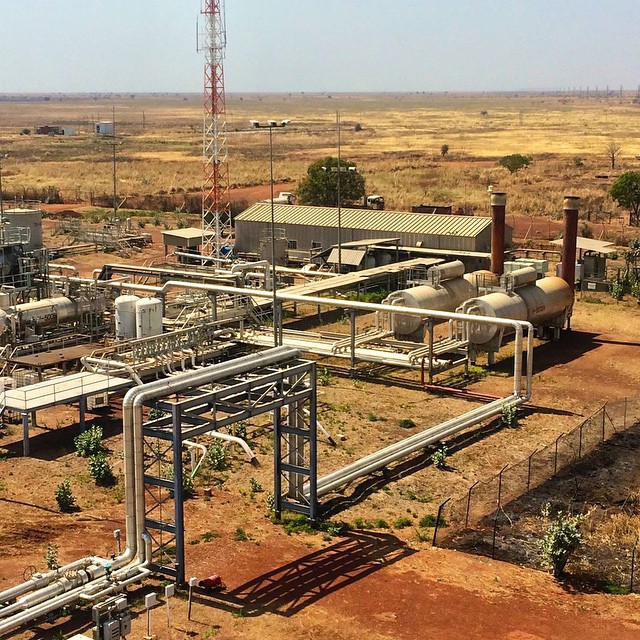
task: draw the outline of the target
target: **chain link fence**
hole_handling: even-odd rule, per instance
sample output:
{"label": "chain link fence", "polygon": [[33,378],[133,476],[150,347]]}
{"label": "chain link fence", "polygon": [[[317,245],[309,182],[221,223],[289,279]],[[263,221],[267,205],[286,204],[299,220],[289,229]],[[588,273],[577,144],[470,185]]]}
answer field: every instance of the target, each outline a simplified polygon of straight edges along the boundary
{"label": "chain link fence", "polygon": [[[447,500],[440,505],[437,524],[433,539],[434,544],[468,550],[504,560],[535,564],[540,559],[537,545],[543,525],[539,512],[544,500],[570,496],[567,501],[574,507],[581,505],[584,509],[588,506],[584,494],[583,479],[596,470],[603,443],[610,445],[609,458],[618,446],[630,453],[636,444],[640,445],[640,429],[633,429],[640,421],[640,400],[623,400],[606,404],[571,431],[560,435],[555,441],[543,448],[533,450],[528,457],[506,466],[491,478],[472,484],[465,495]],[[607,553],[611,556],[605,578],[617,584],[627,584],[633,589],[636,559],[637,533],[626,531],[621,537],[626,543],[622,549],[610,544]],[[609,496],[610,503],[604,508],[619,509],[614,499]],[[629,500],[625,498],[622,510],[629,514]],[[634,498],[632,507],[637,503],[640,516],[640,498]]]}

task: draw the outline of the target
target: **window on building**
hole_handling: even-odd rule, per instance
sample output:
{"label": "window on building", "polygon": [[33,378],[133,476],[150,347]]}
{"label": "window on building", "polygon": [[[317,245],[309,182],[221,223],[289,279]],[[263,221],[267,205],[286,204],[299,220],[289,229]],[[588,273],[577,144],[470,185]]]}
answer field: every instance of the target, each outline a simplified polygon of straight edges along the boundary
{"label": "window on building", "polygon": [[288,249],[295,250],[297,250],[298,246],[298,244],[297,240],[288,240]]}

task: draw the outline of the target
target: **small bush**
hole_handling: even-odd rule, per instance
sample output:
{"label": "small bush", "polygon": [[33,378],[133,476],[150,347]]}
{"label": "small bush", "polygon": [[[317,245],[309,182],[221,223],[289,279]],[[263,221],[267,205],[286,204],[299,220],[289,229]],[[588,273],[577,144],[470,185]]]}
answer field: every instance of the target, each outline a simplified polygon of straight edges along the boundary
{"label": "small bush", "polygon": [[502,415],[500,421],[501,425],[510,428],[517,428],[519,424],[519,419],[517,411],[517,407],[514,405],[505,405],[502,411]]}
{"label": "small bush", "polygon": [[249,540],[249,538],[246,532],[241,528],[237,528],[234,534],[233,539],[235,541],[241,542],[245,542]]}
{"label": "small bush", "polygon": [[214,532],[208,531],[202,534],[202,538],[204,542],[211,542],[214,538],[219,538],[219,534],[218,534]]}
{"label": "small bush", "polygon": [[374,527],[378,529],[390,529],[389,525],[387,521],[383,519],[376,519],[374,523]]}
{"label": "small bush", "polygon": [[399,422],[399,426],[402,428],[406,429],[415,428],[416,424],[415,423],[412,419],[401,419]]}
{"label": "small bush", "polygon": [[213,443],[209,448],[207,454],[206,462],[210,469],[217,471],[222,471],[228,468],[227,453],[225,447],[218,443]]}
{"label": "small bush", "polygon": [[428,514],[421,518],[419,522],[419,526],[425,528],[435,527],[437,519],[433,514]]}
{"label": "small bush", "polygon": [[254,493],[259,493],[263,491],[263,488],[261,484],[253,477],[251,477],[249,482],[250,484],[250,490]]}
{"label": "small bush", "polygon": [[502,158],[498,161],[498,165],[507,169],[511,173],[515,173],[522,169],[526,168],[531,163],[532,159],[527,156],[519,154],[512,154]]}
{"label": "small bush", "polygon": [[101,452],[90,456],[88,465],[90,474],[96,483],[97,485],[106,487],[115,485],[116,480],[112,468],[103,452]]}
{"label": "small bush", "polygon": [[448,451],[447,447],[443,445],[434,452],[431,456],[431,460],[434,465],[439,469],[445,469],[447,466],[447,461]]}
{"label": "small bush", "polygon": [[573,160],[574,166],[580,168],[584,166],[584,162],[582,158],[577,156],[573,158]]}
{"label": "small bush", "polygon": [[81,457],[89,457],[100,453],[104,451],[104,447],[102,443],[103,431],[101,427],[96,425],[91,427],[81,434],[77,436],[74,440],[77,455]]}
{"label": "small bush", "polygon": [[321,371],[318,372],[317,377],[318,384],[322,386],[330,386],[332,377],[330,373],[325,366]]}
{"label": "small bush", "polygon": [[244,440],[248,439],[247,438],[248,425],[245,421],[241,421],[233,424],[232,431],[233,435]]}
{"label": "small bush", "polygon": [[393,527],[396,529],[402,529],[407,527],[412,526],[413,523],[411,519],[407,517],[400,517],[393,522]]}
{"label": "small bush", "polygon": [[570,516],[560,511],[552,519],[550,513],[550,506],[548,502],[543,508],[543,517],[552,520],[540,542],[539,546],[543,560],[551,569],[553,575],[557,578],[562,576],[567,562],[570,557],[575,551],[581,542],[582,538],[579,528],[582,518],[581,516]]}
{"label": "small bush", "polygon": [[67,479],[57,486],[54,495],[60,511],[65,513],[72,512],[76,507],[76,501],[71,490],[69,479]]}

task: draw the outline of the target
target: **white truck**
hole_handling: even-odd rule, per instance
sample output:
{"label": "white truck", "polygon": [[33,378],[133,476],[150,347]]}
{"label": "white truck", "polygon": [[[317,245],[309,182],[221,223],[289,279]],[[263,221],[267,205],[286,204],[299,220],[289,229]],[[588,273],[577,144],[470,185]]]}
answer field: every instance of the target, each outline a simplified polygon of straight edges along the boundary
{"label": "white truck", "polygon": [[[292,192],[280,192],[278,196],[273,199],[273,204],[295,204],[295,194]],[[271,199],[268,199],[264,201],[270,204]]]}

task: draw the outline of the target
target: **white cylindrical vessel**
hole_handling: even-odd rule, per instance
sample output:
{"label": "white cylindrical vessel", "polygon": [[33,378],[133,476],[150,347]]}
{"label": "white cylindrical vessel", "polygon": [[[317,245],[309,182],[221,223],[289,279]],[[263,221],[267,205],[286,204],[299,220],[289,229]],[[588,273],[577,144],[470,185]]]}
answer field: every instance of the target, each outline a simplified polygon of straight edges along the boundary
{"label": "white cylindrical vessel", "polygon": [[[444,281],[440,286],[424,285],[391,293],[382,303],[385,304],[443,311],[453,311],[472,294],[472,285],[461,277]],[[399,335],[408,335],[419,329],[424,319],[417,316],[402,314],[393,314],[393,331]]]}
{"label": "white cylindrical vessel", "polygon": [[513,288],[521,287],[522,286],[535,283],[538,276],[536,268],[527,266],[527,267],[520,268],[504,274],[501,279],[502,286],[506,288],[506,284],[511,281]]}
{"label": "white cylindrical vessel", "polygon": [[140,300],[139,296],[131,295],[123,295],[117,297],[114,302],[115,310],[115,333],[116,339],[131,339],[136,337],[136,305]]}
{"label": "white cylindrical vessel", "polygon": [[458,260],[430,267],[427,271],[427,278],[433,280],[433,278],[438,276],[434,276],[434,272],[438,272],[440,281],[445,280],[462,277],[464,275],[465,271],[464,263]]}
{"label": "white cylindrical vessel", "polygon": [[136,338],[145,338],[162,334],[162,300],[155,298],[143,298],[136,303]]}
{"label": "white cylindrical vessel", "polygon": [[[495,292],[468,301],[464,306],[464,313],[486,317],[493,317],[517,320],[527,320],[527,308],[520,295]],[[474,344],[483,344],[492,339],[499,330],[499,326],[474,323],[469,323],[469,341]]]}
{"label": "white cylindrical vessel", "polygon": [[570,286],[561,278],[553,276],[538,280],[535,285],[519,288],[518,293],[528,307],[528,321],[535,325],[545,323],[562,315],[573,306],[574,297]]}

